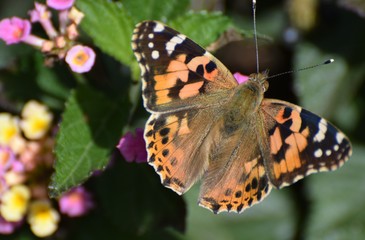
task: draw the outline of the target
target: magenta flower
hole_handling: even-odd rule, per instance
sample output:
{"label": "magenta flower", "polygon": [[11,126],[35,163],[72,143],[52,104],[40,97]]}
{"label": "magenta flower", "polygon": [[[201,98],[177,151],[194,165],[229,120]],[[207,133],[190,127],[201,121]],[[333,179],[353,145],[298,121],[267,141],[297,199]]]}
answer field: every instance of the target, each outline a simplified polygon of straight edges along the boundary
{"label": "magenta flower", "polygon": [[23,40],[27,38],[30,34],[31,30],[31,25],[29,21],[28,20],[24,20],[17,17],[12,17],[11,19],[7,18],[0,21],[0,38],[5,41],[7,45],[18,43]]}
{"label": "magenta flower", "polygon": [[69,8],[73,5],[75,0],[47,0],[47,5],[52,8],[56,10],[64,10]]}
{"label": "magenta flower", "polygon": [[69,216],[70,217],[77,217],[81,216],[85,214],[91,209],[93,208],[94,204],[92,200],[91,196],[89,192],[87,192],[85,188],[81,186],[74,188],[70,191],[62,196],[59,201],[59,206],[60,212]]}
{"label": "magenta flower", "polygon": [[12,234],[22,223],[22,221],[16,222],[10,222],[6,221],[3,217],[0,216],[0,234]]}
{"label": "magenta flower", "polygon": [[14,164],[16,159],[15,160],[15,155],[11,149],[7,147],[4,147],[0,146],[0,174],[2,174],[11,168],[13,164]]}
{"label": "magenta flower", "polygon": [[86,46],[79,45],[75,45],[77,46],[74,46],[67,52],[65,60],[69,65],[72,71],[79,73],[82,73],[90,71],[90,70],[94,64],[95,60],[95,55],[94,51],[90,48]]}
{"label": "magenta flower", "polygon": [[234,78],[237,80],[238,84],[242,84],[247,82],[249,80],[249,76],[243,75],[237,72],[233,74]]}
{"label": "magenta flower", "polygon": [[119,144],[117,146],[118,149],[123,156],[127,162],[132,162],[134,161],[138,163],[142,163],[147,162],[147,157],[146,144],[144,140],[143,133],[143,129],[137,127],[135,135],[129,132],[124,135],[120,140]]}

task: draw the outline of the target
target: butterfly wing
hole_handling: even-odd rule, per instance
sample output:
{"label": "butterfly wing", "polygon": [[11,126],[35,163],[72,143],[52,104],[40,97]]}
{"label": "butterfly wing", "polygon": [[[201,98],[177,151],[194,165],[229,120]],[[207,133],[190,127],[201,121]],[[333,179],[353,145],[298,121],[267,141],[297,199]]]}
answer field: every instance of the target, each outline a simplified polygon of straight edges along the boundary
{"label": "butterfly wing", "polygon": [[258,142],[257,130],[258,122],[262,122],[262,118],[259,114],[244,120],[242,127],[227,135],[227,129],[222,128],[218,123],[216,131],[216,136],[212,136],[214,144],[209,155],[209,166],[203,177],[199,200],[199,205],[209,209],[216,213],[224,211],[236,212],[240,213],[251,206],[263,200],[270,192],[272,188],[266,174],[263,157]]}
{"label": "butterfly wing", "polygon": [[275,187],[280,188],[291,184],[312,173],[326,171],[334,170],[343,165],[349,158],[352,152],[350,142],[347,137],[330,123],[324,119],[296,105],[283,101],[272,99],[265,99],[262,103],[262,112],[264,116],[267,133],[267,138],[262,140],[263,144],[267,143],[269,145],[265,149],[270,149],[270,153],[264,153],[267,157],[265,163],[270,181]]}
{"label": "butterfly wing", "polygon": [[210,148],[210,143],[208,135],[211,131],[214,124],[216,115],[212,114],[211,109],[204,110],[194,110],[161,114],[152,114],[147,122],[145,130],[145,137],[148,155],[148,161],[155,169],[160,176],[162,184],[180,194],[186,192],[202,174],[207,167],[208,163]]}
{"label": "butterfly wing", "polygon": [[196,107],[206,107],[217,102],[216,95],[223,91],[230,89],[238,85],[233,76],[219,60],[184,35],[156,21],[146,21],[137,25],[134,31],[132,41],[132,48],[140,66],[142,79],[142,90],[145,108],[151,112],[157,112],[176,111]]}

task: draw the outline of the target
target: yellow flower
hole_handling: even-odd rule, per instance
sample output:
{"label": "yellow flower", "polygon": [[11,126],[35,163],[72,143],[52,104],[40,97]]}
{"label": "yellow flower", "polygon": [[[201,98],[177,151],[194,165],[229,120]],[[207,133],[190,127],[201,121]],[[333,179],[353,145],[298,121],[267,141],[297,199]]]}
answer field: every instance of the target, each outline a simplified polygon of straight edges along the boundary
{"label": "yellow flower", "polygon": [[30,197],[31,196],[29,188],[23,185],[16,185],[11,188],[2,195],[1,199],[0,212],[3,218],[8,221],[13,222],[20,221],[24,216],[25,215]]}
{"label": "yellow flower", "polygon": [[8,113],[0,113],[0,145],[8,145],[11,139],[16,136],[19,132],[18,123],[18,119],[10,114]]}
{"label": "yellow flower", "polygon": [[27,220],[31,227],[32,232],[39,237],[44,237],[49,236],[54,233],[57,229],[60,218],[59,214],[56,210],[52,208],[51,203],[47,200],[38,200],[31,203],[29,212]]}
{"label": "yellow flower", "polygon": [[39,139],[43,137],[48,130],[50,126],[52,119],[52,115],[46,106],[37,102],[32,100],[26,103],[22,111],[21,117],[23,118],[20,123],[20,126],[24,133],[27,138],[32,139]]}

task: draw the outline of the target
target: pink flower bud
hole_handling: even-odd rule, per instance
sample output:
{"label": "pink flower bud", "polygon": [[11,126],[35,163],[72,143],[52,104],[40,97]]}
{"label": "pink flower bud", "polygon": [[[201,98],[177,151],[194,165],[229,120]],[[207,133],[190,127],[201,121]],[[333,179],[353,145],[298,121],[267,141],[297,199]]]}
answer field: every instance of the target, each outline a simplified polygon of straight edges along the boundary
{"label": "pink flower bud", "polygon": [[81,216],[87,213],[94,205],[89,192],[87,192],[85,188],[81,186],[80,186],[73,189],[67,193],[62,196],[59,201],[59,206],[60,212],[67,215],[71,217],[76,217]]}
{"label": "pink flower bud", "polygon": [[64,10],[69,8],[73,5],[75,0],[47,0],[47,5],[52,8],[56,10]]}
{"label": "pink flower bud", "polygon": [[33,22],[37,22],[39,21],[49,37],[52,38],[56,37],[58,34],[53,25],[50,19],[51,18],[51,14],[47,9],[46,5],[41,4],[36,2],[35,5],[35,9],[30,11],[29,13],[31,17],[31,21]]}
{"label": "pink flower bud", "polygon": [[72,71],[79,73],[82,73],[90,71],[90,70],[94,64],[95,60],[95,55],[94,51],[90,48],[85,46],[79,45],[75,45],[77,46],[74,46],[67,52],[65,60],[69,65]]}
{"label": "pink flower bud", "polygon": [[17,17],[12,17],[11,19],[7,18],[0,21],[0,39],[4,40],[5,41],[7,45],[18,43],[26,38],[30,35],[31,29],[31,25],[29,21],[28,20],[24,20]]}
{"label": "pink flower bud", "polygon": [[3,217],[0,216],[0,234],[11,234],[23,223],[22,221],[16,222],[10,222],[6,221]]}
{"label": "pink flower bud", "polygon": [[123,156],[127,162],[132,162],[134,161],[138,163],[142,163],[147,162],[147,156],[146,145],[143,136],[143,129],[137,127],[135,135],[129,132],[124,135],[120,140],[119,144],[117,146],[118,149]]}

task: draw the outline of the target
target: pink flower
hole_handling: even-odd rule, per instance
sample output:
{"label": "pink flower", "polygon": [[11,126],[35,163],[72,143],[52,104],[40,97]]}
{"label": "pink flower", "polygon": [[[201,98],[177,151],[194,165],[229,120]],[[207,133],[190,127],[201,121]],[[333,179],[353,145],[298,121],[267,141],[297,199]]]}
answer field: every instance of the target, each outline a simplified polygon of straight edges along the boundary
{"label": "pink flower", "polygon": [[247,82],[249,80],[249,76],[243,75],[237,72],[233,74],[234,78],[237,80],[238,84],[242,84]]}
{"label": "pink flower", "polygon": [[90,48],[85,46],[79,45],[75,45],[67,52],[65,60],[69,65],[72,71],[79,73],[82,73],[90,71],[90,70],[94,64],[95,60],[95,55],[94,51]]}
{"label": "pink flower", "polygon": [[35,9],[29,11],[30,19],[31,17],[31,22],[39,22],[46,19],[50,19],[51,15],[51,14],[47,9],[46,5],[39,3],[35,2]]}
{"label": "pink flower", "polygon": [[7,147],[1,147],[0,145],[0,174],[2,174],[12,167],[16,159],[15,160],[15,155],[11,149]]}
{"label": "pink flower", "polygon": [[132,162],[134,161],[138,163],[142,163],[147,162],[147,157],[146,144],[143,137],[143,129],[137,127],[135,135],[129,132],[124,135],[120,140],[119,145],[118,143],[117,147],[127,162]]}
{"label": "pink flower", "polygon": [[47,7],[44,5],[36,2],[35,5],[35,9],[30,11],[29,13],[31,17],[31,21],[33,22],[37,22],[39,21],[49,37],[51,38],[55,38],[58,34],[53,25],[50,19],[51,18],[51,14],[48,10],[47,12]]}
{"label": "pink flower", "polygon": [[60,212],[69,216],[70,217],[76,217],[81,216],[87,213],[94,205],[89,192],[87,192],[85,188],[81,186],[74,188],[70,191],[62,196],[59,201],[59,206]]}
{"label": "pink flower", "polygon": [[26,38],[30,35],[31,29],[31,25],[29,21],[28,20],[24,20],[17,17],[12,17],[11,19],[7,18],[0,21],[0,38],[5,41],[7,45],[18,43]]}
{"label": "pink flower", "polygon": [[0,216],[0,234],[12,234],[16,229],[18,227],[22,224],[22,221],[16,222],[10,222],[6,221],[3,217]]}
{"label": "pink flower", "polygon": [[69,8],[73,5],[75,0],[47,0],[47,5],[52,8],[58,10],[64,10]]}

